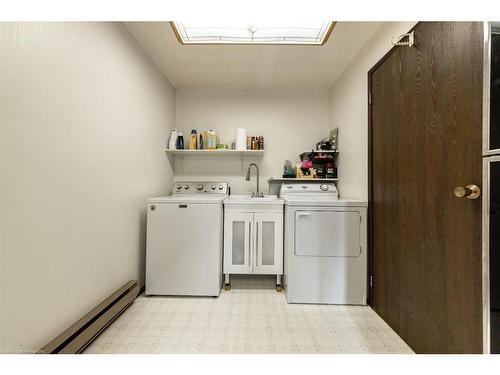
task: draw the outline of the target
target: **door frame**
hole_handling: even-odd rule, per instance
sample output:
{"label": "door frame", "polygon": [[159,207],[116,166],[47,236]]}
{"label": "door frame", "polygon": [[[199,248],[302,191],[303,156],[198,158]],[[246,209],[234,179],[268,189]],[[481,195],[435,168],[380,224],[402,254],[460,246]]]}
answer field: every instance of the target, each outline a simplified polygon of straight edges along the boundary
{"label": "door frame", "polygon": [[[373,73],[399,48],[410,48],[406,46],[394,46],[367,72],[367,99],[368,121],[368,210],[367,214],[368,218],[368,268],[368,278],[369,282],[368,289],[368,305],[373,308],[373,285],[372,281],[373,277],[373,209],[373,169],[372,144],[373,140],[372,129],[372,103],[371,96],[372,86],[371,82]],[[409,33],[415,30],[422,22],[418,22],[407,32]]]}
{"label": "door frame", "polygon": [[[368,121],[368,240],[368,278],[369,282],[368,289],[368,305],[373,308],[373,285],[372,281],[373,273],[373,152],[372,145],[373,141],[372,126],[372,102],[371,98],[372,86],[372,74],[399,48],[409,48],[406,46],[394,46],[367,72],[367,99]],[[482,220],[482,311],[483,320],[482,322],[483,354],[490,354],[490,296],[489,273],[489,238],[488,234],[489,220],[489,202],[488,197],[489,175],[486,174],[483,166],[482,173],[483,177]],[[482,115],[483,131],[482,139],[483,147],[483,152],[482,156],[491,156],[493,152],[487,152],[489,145],[489,120],[490,90],[489,86],[490,74],[491,42],[490,38],[491,22],[483,22],[484,47],[483,66],[483,111]],[[415,30],[423,22],[418,22],[407,32],[409,33]],[[495,150],[494,154],[498,154],[500,150]]]}
{"label": "door frame", "polygon": [[500,149],[494,150],[490,150],[490,139],[489,135],[490,125],[490,89],[491,67],[491,22],[487,21],[483,23],[483,111],[482,115],[483,131],[483,171],[482,194],[482,286],[483,345],[483,353],[490,354],[491,350],[490,299],[490,264],[489,227],[490,217],[489,213],[490,199],[489,191],[490,181],[490,163],[500,161]]}

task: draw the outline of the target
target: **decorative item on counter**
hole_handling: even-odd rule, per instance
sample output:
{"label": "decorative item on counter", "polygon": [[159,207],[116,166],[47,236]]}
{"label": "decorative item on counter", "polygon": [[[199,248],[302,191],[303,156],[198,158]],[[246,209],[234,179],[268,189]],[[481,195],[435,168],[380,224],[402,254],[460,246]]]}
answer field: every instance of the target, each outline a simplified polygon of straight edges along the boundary
{"label": "decorative item on counter", "polygon": [[303,178],[304,176],[304,174],[302,170],[301,165],[299,162],[298,164],[296,164],[295,172],[296,178]]}
{"label": "decorative item on counter", "polygon": [[309,177],[312,178],[318,178],[319,176],[317,174],[317,170],[314,168],[310,168],[309,171]]}
{"label": "decorative item on counter", "polygon": [[172,129],[168,146],[168,149],[176,149],[177,147],[177,140],[178,136],[177,129],[173,128],[175,129]]}
{"label": "decorative item on counter", "polygon": [[292,164],[290,160],[286,160],[284,165],[283,172],[283,178],[293,178],[295,177],[295,173],[293,169]]}
{"label": "decorative item on counter", "polygon": [[246,148],[247,150],[251,150],[252,142],[251,143],[252,138],[251,136],[247,136],[246,141]]}
{"label": "decorative item on counter", "polygon": [[337,178],[337,170],[334,163],[328,163],[325,165],[326,171],[326,178]]}
{"label": "decorative item on counter", "polygon": [[309,169],[313,167],[313,164],[311,160],[303,160],[302,163],[302,168],[305,169]]}
{"label": "decorative item on counter", "polygon": [[204,149],[204,141],[202,133],[200,131],[199,138],[199,149]]}
{"label": "decorative item on counter", "polygon": [[334,128],[334,129],[330,131],[329,139],[331,146],[332,150],[337,150],[338,146],[338,128]]}
{"label": "decorative item on counter", "polygon": [[231,150],[236,150],[236,142],[234,141],[232,141],[231,146]]}
{"label": "decorative item on counter", "polygon": [[194,129],[192,129],[191,132],[188,144],[188,149],[192,150],[196,150],[198,147],[197,141],[198,141],[197,131]]}
{"label": "decorative item on counter", "polygon": [[176,148],[179,149],[184,149],[184,140],[182,132],[179,132],[178,135],[176,143]]}
{"label": "decorative item on counter", "polygon": [[316,163],[323,163],[332,162],[334,161],[334,157],[332,154],[324,153],[315,153],[313,156],[313,162]]}
{"label": "decorative item on counter", "polygon": [[228,149],[228,145],[226,144],[218,144],[216,148],[222,150],[226,150]]}
{"label": "decorative item on counter", "polygon": [[246,143],[247,141],[247,132],[246,128],[238,128],[236,132],[236,150],[245,150],[247,147]]}
{"label": "decorative item on counter", "polygon": [[331,142],[327,139],[329,138],[328,137],[324,138],[316,143],[316,150],[332,150]]}
{"label": "decorative item on counter", "polygon": [[326,176],[326,172],[325,167],[321,166],[319,166],[316,168],[316,172],[317,178],[325,178]]}

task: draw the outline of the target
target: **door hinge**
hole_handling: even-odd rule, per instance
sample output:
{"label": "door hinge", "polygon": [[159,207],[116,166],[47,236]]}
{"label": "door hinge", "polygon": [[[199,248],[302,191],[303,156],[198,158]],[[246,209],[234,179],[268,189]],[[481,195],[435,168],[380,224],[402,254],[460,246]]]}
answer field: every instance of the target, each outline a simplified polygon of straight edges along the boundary
{"label": "door hinge", "polygon": [[369,281],[370,287],[373,287],[373,277],[371,274],[370,277]]}
{"label": "door hinge", "polygon": [[368,95],[369,106],[370,105],[372,104],[372,94],[371,91]]}

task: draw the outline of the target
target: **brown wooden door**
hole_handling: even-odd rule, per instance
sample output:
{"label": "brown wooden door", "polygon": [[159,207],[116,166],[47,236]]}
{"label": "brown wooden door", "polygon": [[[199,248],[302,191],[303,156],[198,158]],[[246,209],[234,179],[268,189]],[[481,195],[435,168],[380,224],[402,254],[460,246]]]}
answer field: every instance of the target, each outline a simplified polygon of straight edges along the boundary
{"label": "brown wooden door", "polygon": [[476,353],[482,351],[481,247],[481,199],[474,200],[454,197],[454,187],[475,184],[481,187],[482,175],[481,145],[482,135],[482,23],[424,22],[415,27],[415,47],[395,47],[369,74],[370,88],[372,96],[370,110],[370,162],[371,238],[372,305],[379,315],[418,353]]}

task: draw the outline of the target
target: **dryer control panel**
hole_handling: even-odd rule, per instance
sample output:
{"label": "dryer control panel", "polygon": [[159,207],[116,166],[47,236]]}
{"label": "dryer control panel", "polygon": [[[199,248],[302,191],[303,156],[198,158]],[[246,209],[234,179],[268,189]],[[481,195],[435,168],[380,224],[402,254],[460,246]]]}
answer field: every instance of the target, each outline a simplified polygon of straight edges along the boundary
{"label": "dryer control panel", "polygon": [[285,199],[293,197],[293,198],[308,197],[338,199],[338,191],[334,183],[327,183],[319,181],[309,182],[311,181],[306,181],[302,182],[298,182],[290,183],[286,182],[281,185],[279,197]]}

